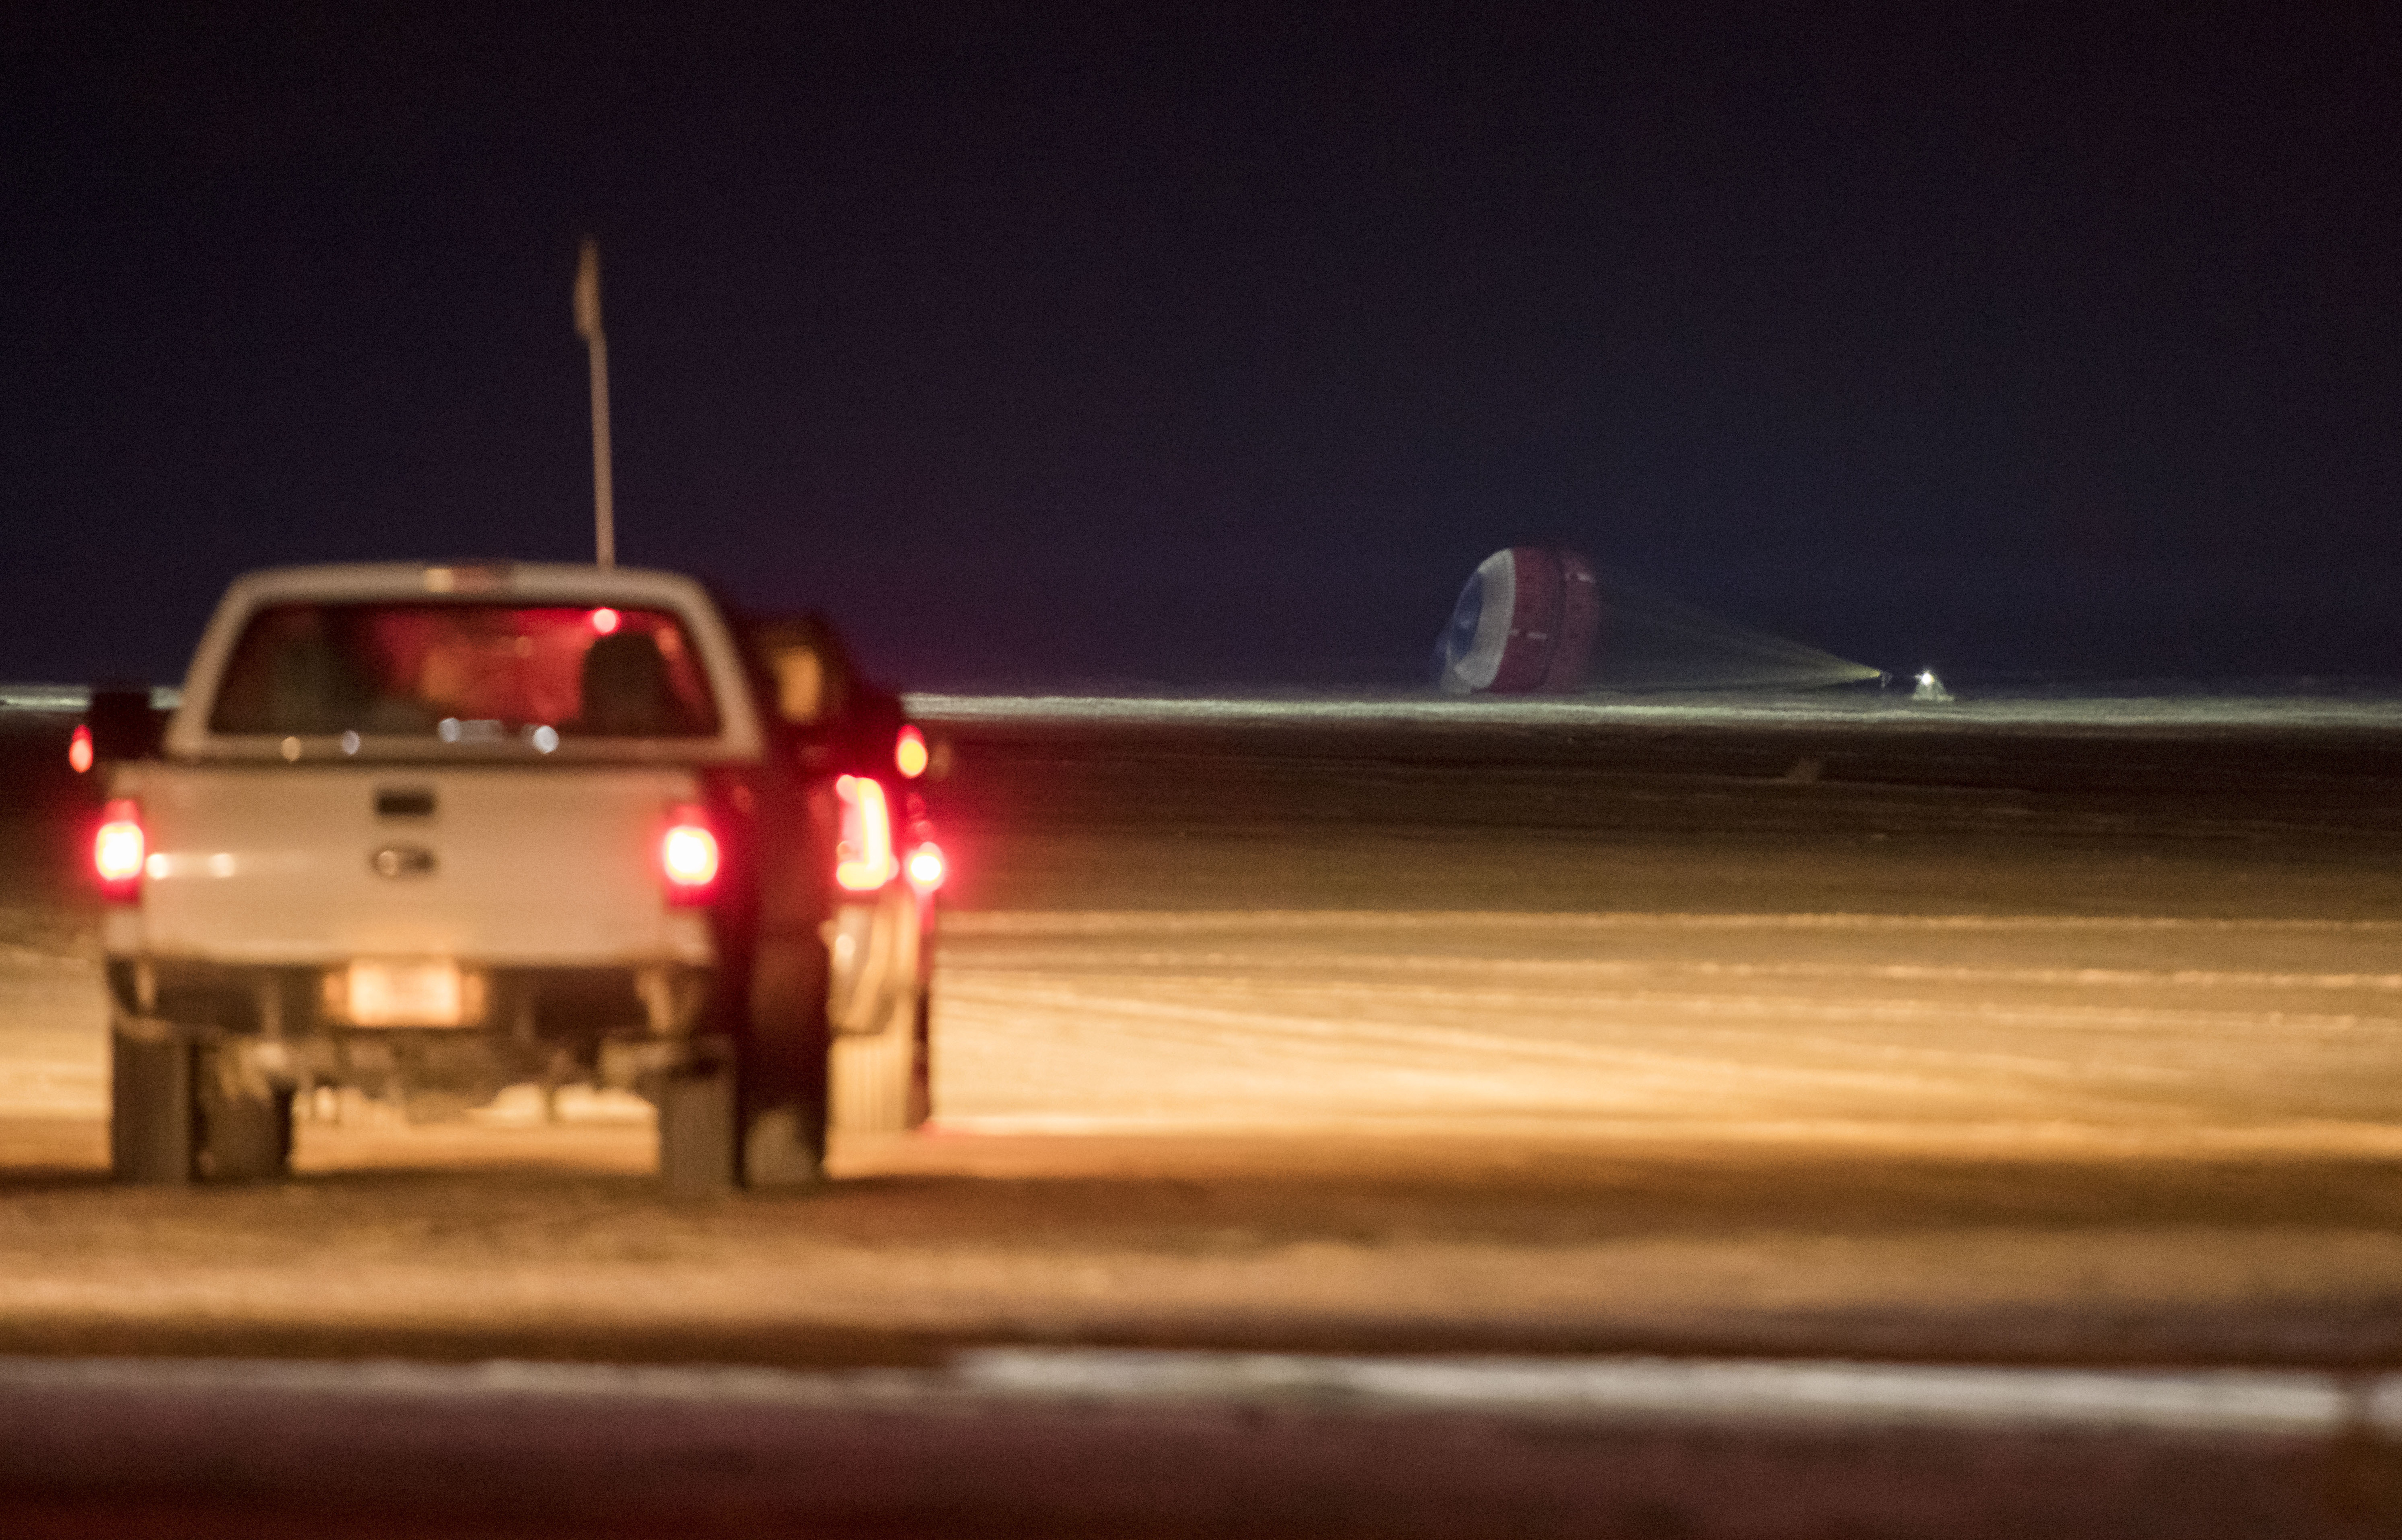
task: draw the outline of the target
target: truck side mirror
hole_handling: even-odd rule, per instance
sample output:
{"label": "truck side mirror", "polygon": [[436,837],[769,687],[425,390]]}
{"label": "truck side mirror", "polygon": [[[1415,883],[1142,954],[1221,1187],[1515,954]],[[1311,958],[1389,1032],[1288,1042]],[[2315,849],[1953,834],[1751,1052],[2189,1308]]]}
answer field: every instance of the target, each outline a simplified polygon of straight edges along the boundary
{"label": "truck side mirror", "polygon": [[108,762],[156,758],[160,754],[167,713],[152,708],[148,687],[100,687],[92,690],[86,716],[94,760]]}

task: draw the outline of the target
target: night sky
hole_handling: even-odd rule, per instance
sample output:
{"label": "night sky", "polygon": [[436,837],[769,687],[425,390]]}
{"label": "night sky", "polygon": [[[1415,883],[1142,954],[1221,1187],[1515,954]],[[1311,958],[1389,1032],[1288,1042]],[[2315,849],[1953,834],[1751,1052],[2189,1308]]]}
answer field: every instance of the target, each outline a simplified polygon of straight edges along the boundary
{"label": "night sky", "polygon": [[2402,549],[2402,23],[2392,7],[2001,7],[1079,8],[586,6],[504,24],[476,7],[10,6],[0,57],[0,680],[173,679],[225,580],[259,564],[393,557],[589,557],[587,367],[568,300],[579,238],[603,245],[622,560],[697,571],[754,605],[826,608],[882,673],[911,685],[1408,683],[1475,560],[1502,544],[1555,540],[1704,607],[1892,669],[1934,664],[1959,678],[2402,675],[2394,593]]}

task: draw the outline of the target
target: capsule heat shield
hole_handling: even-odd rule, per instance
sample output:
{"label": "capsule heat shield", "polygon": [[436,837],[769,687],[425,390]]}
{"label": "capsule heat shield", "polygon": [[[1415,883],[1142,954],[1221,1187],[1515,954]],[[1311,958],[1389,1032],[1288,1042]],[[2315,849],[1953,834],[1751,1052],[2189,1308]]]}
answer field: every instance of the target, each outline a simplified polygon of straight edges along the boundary
{"label": "capsule heat shield", "polygon": [[1567,692],[1582,687],[1601,620],[1598,593],[1591,565],[1578,553],[1559,548],[1512,547],[1489,556],[1469,578],[1435,651],[1438,687],[1450,694]]}

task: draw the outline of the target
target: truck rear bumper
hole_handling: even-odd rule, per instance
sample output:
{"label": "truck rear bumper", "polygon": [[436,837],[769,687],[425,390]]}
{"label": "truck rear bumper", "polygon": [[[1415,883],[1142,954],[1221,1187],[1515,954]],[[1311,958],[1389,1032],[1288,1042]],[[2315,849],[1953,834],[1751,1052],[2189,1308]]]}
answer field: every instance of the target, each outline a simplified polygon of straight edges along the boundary
{"label": "truck rear bumper", "polygon": [[458,993],[449,1010],[412,1020],[405,1010],[387,1025],[352,1009],[351,965],[273,965],[112,955],[105,966],[114,1013],[125,1024],[146,1023],[203,1037],[254,1035],[272,1038],[348,1036],[373,1038],[428,1034],[495,1037],[531,1042],[574,1043],[630,1036],[680,1037],[691,1034],[706,1010],[712,981],[712,969],[678,961],[585,966],[460,965]]}

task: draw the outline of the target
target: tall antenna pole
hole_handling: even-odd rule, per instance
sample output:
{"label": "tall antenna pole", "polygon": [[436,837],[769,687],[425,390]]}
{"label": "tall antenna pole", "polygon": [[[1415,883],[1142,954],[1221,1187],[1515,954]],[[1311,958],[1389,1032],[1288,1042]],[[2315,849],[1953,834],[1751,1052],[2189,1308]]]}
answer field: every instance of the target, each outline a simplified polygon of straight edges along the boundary
{"label": "tall antenna pole", "polygon": [[587,341],[589,362],[594,475],[596,564],[603,570],[614,563],[614,501],[605,337],[601,322],[599,248],[595,238],[584,239],[573,297],[577,332]]}

